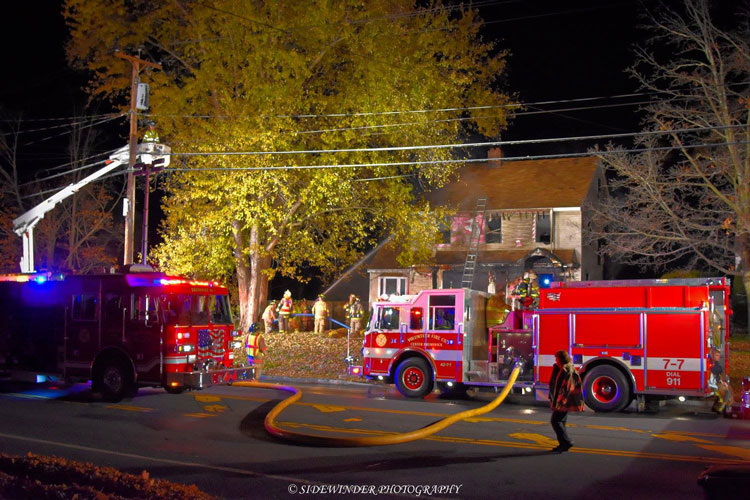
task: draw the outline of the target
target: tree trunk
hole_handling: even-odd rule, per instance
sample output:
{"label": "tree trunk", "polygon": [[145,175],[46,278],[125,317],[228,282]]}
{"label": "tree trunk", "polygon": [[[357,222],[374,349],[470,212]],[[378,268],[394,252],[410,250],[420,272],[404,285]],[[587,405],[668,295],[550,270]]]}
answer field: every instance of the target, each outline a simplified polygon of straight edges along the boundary
{"label": "tree trunk", "polygon": [[245,308],[247,312],[248,326],[258,320],[258,306],[259,302],[258,298],[260,289],[259,272],[259,256],[257,251],[258,245],[258,226],[254,224],[250,231],[249,249],[250,251],[250,277],[248,293],[248,302]]}
{"label": "tree trunk", "polygon": [[[239,220],[232,223],[235,243],[235,252],[237,268],[238,294],[240,316],[239,327],[240,331],[247,331],[254,322],[258,321],[261,311],[261,305],[265,303],[268,293],[268,278],[264,271],[270,267],[271,257],[267,255],[263,256],[259,254],[258,249],[262,248],[259,244],[259,230],[257,226],[253,226],[250,231],[249,240],[245,240]],[[244,252],[247,248],[251,249],[249,259],[244,258]]]}
{"label": "tree trunk", "polygon": [[238,289],[238,296],[240,316],[238,327],[240,331],[246,332],[252,322],[248,319],[247,308],[251,276],[251,270],[243,254],[245,247],[245,240],[240,221],[232,220],[233,236],[235,244],[234,252],[236,264],[236,269]]}

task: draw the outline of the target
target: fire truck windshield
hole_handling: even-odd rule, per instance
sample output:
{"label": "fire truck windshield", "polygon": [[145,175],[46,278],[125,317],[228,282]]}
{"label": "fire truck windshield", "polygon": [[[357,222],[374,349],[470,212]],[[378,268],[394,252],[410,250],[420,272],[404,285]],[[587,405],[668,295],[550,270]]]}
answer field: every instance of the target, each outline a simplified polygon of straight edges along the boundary
{"label": "fire truck windshield", "polygon": [[162,296],[162,308],[166,323],[182,325],[206,325],[210,322],[214,324],[231,324],[232,320],[227,296],[215,295],[167,294]]}
{"label": "fire truck windshield", "polygon": [[378,314],[374,329],[387,330],[398,330],[399,326],[399,307],[382,307],[378,309]]}
{"label": "fire truck windshield", "polygon": [[222,295],[208,295],[209,303],[209,309],[211,316],[211,323],[216,324],[232,324],[233,322],[230,310],[228,296]]}

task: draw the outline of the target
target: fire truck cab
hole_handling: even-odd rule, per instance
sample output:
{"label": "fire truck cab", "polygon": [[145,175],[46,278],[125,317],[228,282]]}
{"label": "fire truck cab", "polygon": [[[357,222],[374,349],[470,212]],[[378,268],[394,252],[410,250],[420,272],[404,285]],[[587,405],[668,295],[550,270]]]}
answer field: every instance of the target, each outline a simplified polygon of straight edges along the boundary
{"label": "fire truck cab", "polygon": [[214,282],[197,281],[153,272],[136,272],[127,274],[73,275],[43,273],[0,276],[0,371],[31,381],[61,378],[65,380],[91,380],[93,391],[102,393],[107,399],[116,400],[144,385],[161,386],[173,393],[253,377],[252,367],[233,367],[234,346],[242,341],[234,328],[226,289]]}
{"label": "fire truck cab", "polygon": [[567,350],[583,378],[585,402],[595,411],[619,411],[628,406],[634,398],[705,397],[712,393],[710,385],[711,350],[719,350],[724,370],[728,370],[727,348],[729,317],[729,279],[704,279],[556,282],[540,291],[539,309],[510,311],[502,324],[486,328],[487,294],[467,289],[424,290],[415,296],[395,297],[388,301],[374,303],[370,322],[365,333],[363,352],[363,375],[394,382],[401,393],[409,397],[424,397],[437,385],[441,389],[500,387],[505,385],[514,365],[520,362],[522,369],[515,388],[523,392],[534,392],[538,399],[546,399],[549,381],[557,350]]}

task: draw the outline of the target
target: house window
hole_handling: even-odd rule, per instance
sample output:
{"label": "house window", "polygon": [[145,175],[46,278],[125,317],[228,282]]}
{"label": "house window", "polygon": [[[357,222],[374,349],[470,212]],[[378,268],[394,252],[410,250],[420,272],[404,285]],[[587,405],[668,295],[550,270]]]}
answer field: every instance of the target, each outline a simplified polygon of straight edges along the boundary
{"label": "house window", "polygon": [[450,219],[444,219],[440,224],[439,229],[441,236],[441,244],[451,244],[451,223]]}
{"label": "house window", "polygon": [[551,225],[549,212],[545,214],[536,214],[535,235],[535,241],[539,243],[549,244],[551,240]]}
{"label": "house window", "polygon": [[485,243],[502,243],[502,216],[499,214],[495,214],[493,215],[489,215],[486,220],[485,239]]}
{"label": "house window", "polygon": [[385,295],[406,295],[406,277],[379,277],[378,295],[379,297]]}

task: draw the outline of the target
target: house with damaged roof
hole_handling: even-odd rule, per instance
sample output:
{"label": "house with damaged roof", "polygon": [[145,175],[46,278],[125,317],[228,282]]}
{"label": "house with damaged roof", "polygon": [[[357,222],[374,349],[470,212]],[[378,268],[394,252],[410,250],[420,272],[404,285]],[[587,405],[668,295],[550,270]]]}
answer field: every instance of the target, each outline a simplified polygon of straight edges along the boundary
{"label": "house with damaged roof", "polygon": [[584,157],[515,161],[502,161],[500,149],[491,149],[486,163],[474,163],[460,169],[458,179],[442,188],[426,195],[433,206],[445,206],[455,210],[454,216],[443,225],[441,243],[436,245],[431,261],[405,268],[396,263],[398,250],[386,239],[328,289],[327,294],[342,295],[357,293],[371,302],[384,295],[417,294],[421,289],[466,287],[487,291],[491,279],[498,293],[503,291],[507,284],[533,270],[537,276],[554,280],[597,280],[603,277],[602,260],[595,245],[587,244],[588,211],[606,194],[605,179],[596,157]]}

